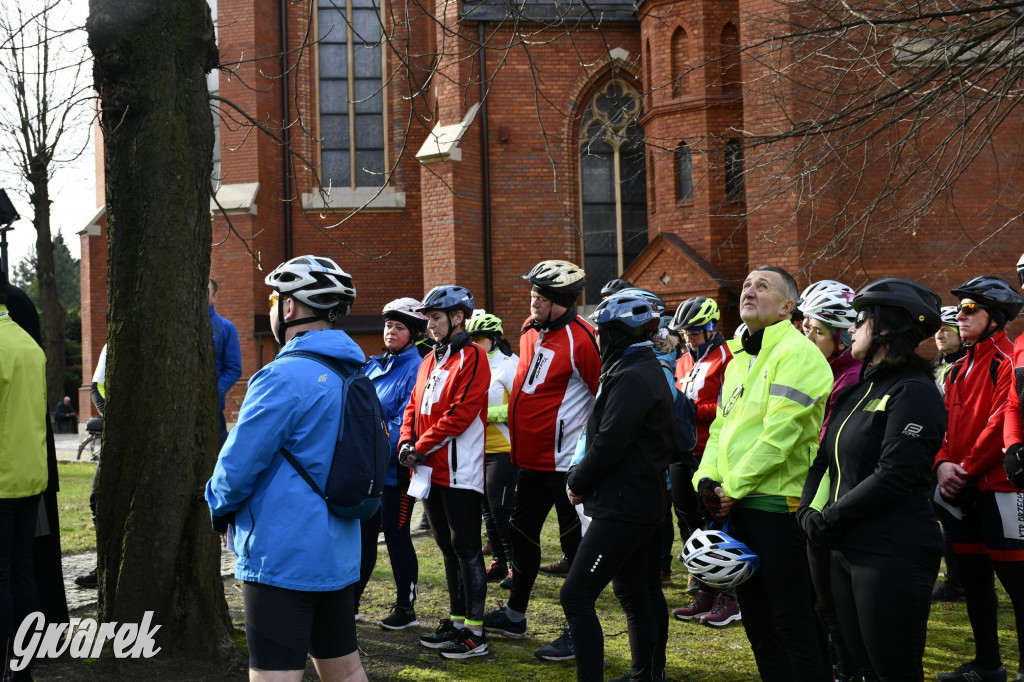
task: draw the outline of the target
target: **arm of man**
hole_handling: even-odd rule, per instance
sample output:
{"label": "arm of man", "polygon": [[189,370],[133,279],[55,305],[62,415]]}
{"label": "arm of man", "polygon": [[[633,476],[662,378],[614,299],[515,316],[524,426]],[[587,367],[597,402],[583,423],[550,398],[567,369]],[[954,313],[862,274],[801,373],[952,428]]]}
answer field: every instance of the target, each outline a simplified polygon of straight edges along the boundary
{"label": "arm of man", "polygon": [[223,350],[221,359],[222,363],[221,371],[218,377],[218,389],[220,398],[223,402],[227,392],[240,380],[242,370],[240,346],[236,328],[230,321],[224,319],[223,334]]}
{"label": "arm of man", "polygon": [[984,426],[970,450],[962,460],[961,464],[970,478],[978,477],[996,466],[1001,465],[1004,456],[1003,451],[1005,421],[1009,404],[1009,394],[1013,383],[1011,362],[1005,361],[998,366],[995,385],[988,411],[988,417]]}

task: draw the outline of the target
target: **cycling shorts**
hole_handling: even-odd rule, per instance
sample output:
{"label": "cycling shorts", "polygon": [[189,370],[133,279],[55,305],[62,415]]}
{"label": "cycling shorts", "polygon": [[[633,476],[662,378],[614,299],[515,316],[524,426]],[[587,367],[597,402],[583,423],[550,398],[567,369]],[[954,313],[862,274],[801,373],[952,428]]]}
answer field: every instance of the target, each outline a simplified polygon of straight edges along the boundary
{"label": "cycling shorts", "polygon": [[316,659],[332,659],[355,652],[357,648],[352,585],[339,590],[323,592],[299,591],[246,581],[243,588],[246,634],[249,651],[249,667],[255,670],[280,671],[305,670],[307,653]]}
{"label": "cycling shorts", "polygon": [[988,554],[994,561],[1024,561],[1024,493],[986,491],[979,493],[975,505],[960,519],[951,516],[947,523],[955,554]]}

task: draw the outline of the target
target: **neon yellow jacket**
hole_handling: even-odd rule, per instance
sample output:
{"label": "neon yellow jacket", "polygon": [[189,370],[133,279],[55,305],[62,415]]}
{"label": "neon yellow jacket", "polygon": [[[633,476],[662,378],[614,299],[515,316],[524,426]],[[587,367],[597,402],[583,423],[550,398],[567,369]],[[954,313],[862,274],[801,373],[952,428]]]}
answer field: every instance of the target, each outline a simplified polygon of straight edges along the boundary
{"label": "neon yellow jacket", "polygon": [[46,395],[45,354],[33,338],[11,319],[6,306],[0,305],[0,409],[0,498],[11,499],[28,497],[42,492],[47,486],[46,439],[46,421],[48,414]]}
{"label": "neon yellow jacket", "polygon": [[786,496],[788,509],[795,511],[810,466],[815,456],[826,402],[833,383],[832,372],[824,355],[786,320],[765,328],[760,352],[754,357],[744,351],[740,343],[730,344],[734,357],[727,367],[716,418],[711,426],[708,443],[693,482],[695,487],[703,477],[718,481],[727,495],[738,500],[757,495]]}

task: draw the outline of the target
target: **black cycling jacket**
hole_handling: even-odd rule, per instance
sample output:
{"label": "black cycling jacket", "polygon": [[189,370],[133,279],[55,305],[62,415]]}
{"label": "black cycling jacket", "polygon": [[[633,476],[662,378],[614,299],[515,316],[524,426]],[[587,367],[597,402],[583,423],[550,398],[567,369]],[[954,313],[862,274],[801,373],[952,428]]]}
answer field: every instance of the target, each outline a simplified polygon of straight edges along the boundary
{"label": "black cycling jacket", "polygon": [[874,365],[867,368],[860,382],[842,391],[837,398],[826,433],[803,490],[801,506],[810,504],[826,466],[830,477],[829,501],[822,513],[830,529],[838,534],[839,539],[835,547],[902,556],[919,555],[921,551],[942,551],[941,535],[930,501],[935,485],[930,469],[942,441],[946,424],[946,412],[936,386],[928,376],[913,367],[903,366]]}

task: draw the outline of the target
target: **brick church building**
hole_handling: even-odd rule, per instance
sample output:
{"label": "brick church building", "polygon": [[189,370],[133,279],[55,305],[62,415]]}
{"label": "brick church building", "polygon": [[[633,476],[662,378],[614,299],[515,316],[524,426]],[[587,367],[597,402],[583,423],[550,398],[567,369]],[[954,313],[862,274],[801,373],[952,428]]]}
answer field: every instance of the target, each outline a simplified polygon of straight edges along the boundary
{"label": "brick church building", "polygon": [[[382,4],[376,0],[313,0],[307,3],[218,0],[215,12],[223,71],[212,76],[210,88],[274,132],[258,132],[222,105],[215,157],[212,274],[221,284],[217,310],[237,324],[244,375],[227,400],[230,413],[241,404],[246,379],[275,355],[263,278],[279,261],[310,253],[332,257],[352,275],[359,294],[351,315],[340,322],[369,353],[381,352],[381,307],[398,296],[420,297],[435,284],[457,283],[472,289],[478,306],[500,315],[512,340],[528,312],[528,286],[521,278],[537,260],[556,258],[577,262],[589,273],[584,308],[595,305],[601,284],[618,275],[660,294],[672,308],[691,295],[713,296],[723,308],[723,328],[729,334],[738,322],[738,287],[752,266],[775,263],[793,271],[801,285],[823,278],[838,278],[856,287],[881,276],[909,276],[927,283],[952,303],[948,290],[971,275],[989,273],[1010,278],[1024,242],[1014,220],[1021,206],[995,198],[1021,194],[1018,164],[1020,115],[1009,116],[1002,124],[1007,144],[993,142],[935,208],[905,229],[880,230],[869,239],[836,238],[837,217],[871,201],[871,168],[855,189],[813,200],[794,190],[779,191],[780,156],[763,157],[747,142],[775,125],[788,105],[755,89],[766,67],[755,50],[740,49],[763,38],[750,18],[772,10],[769,0],[642,0],[638,2],[529,0],[515,4],[494,0]],[[106,262],[105,215],[101,207],[82,231],[83,374],[87,383],[105,338]],[[897,196],[874,215],[898,216],[903,209]],[[97,154],[98,204],[103,202],[102,154]],[[79,404],[91,405],[85,386]]]}

